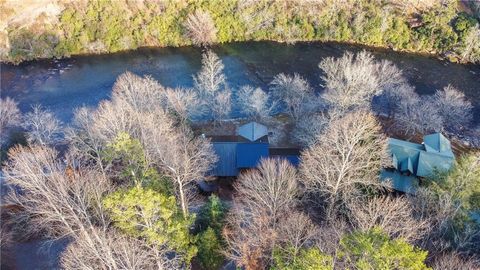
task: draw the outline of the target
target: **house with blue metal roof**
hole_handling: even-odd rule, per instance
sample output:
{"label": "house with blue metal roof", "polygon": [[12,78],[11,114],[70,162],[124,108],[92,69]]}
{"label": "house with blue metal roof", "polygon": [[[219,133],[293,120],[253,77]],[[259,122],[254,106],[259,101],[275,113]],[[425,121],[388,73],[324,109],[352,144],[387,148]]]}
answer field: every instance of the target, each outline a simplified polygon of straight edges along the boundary
{"label": "house with blue metal roof", "polygon": [[418,177],[430,177],[436,172],[447,171],[453,166],[455,159],[451,146],[450,141],[440,133],[434,133],[424,137],[424,142],[420,144],[410,142],[392,138],[388,138],[388,149],[392,158],[392,165],[395,171],[385,171],[381,174],[382,179],[390,179],[395,189],[405,192],[413,192],[418,184]]}
{"label": "house with blue metal roof", "polygon": [[276,148],[270,148],[268,138],[268,131],[267,127],[255,122],[251,122],[241,126],[237,130],[237,134],[233,136],[210,136],[215,154],[218,156],[218,160],[214,167],[209,173],[211,176],[226,177],[230,177],[237,176],[242,169],[256,168],[262,158],[273,157],[284,158],[292,162],[293,165],[298,164],[299,151],[287,151],[275,151]]}

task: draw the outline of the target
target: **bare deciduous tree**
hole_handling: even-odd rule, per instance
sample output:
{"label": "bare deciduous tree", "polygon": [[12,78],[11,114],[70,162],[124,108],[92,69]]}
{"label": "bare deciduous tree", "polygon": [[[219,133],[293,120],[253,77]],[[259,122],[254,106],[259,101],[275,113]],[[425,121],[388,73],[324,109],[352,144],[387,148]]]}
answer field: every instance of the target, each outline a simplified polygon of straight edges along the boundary
{"label": "bare deciduous tree", "polygon": [[[89,243],[86,238],[80,238],[68,246],[61,256],[61,264],[66,269],[129,269],[133,270],[150,269],[177,269],[180,267],[178,257],[168,258],[165,255],[166,251],[162,246],[150,245],[141,240],[132,238],[121,234],[112,230],[104,231],[94,227],[93,231],[87,232],[96,236],[93,243]],[[98,253],[105,252],[104,259],[99,261],[98,254]]]}
{"label": "bare deciduous tree", "polygon": [[238,193],[234,201],[234,205],[227,219],[227,224],[224,234],[228,248],[226,255],[240,265],[250,269],[261,269],[267,266],[271,258],[271,253],[278,236],[278,231],[282,219],[289,215],[296,203],[296,197],[298,190],[295,168],[287,161],[282,159],[266,159],[261,161],[258,170],[246,172],[240,175],[235,188]]}
{"label": "bare deciduous tree", "polygon": [[217,159],[213,151],[212,146],[208,140],[200,137],[195,137],[191,131],[186,128],[175,128],[171,122],[169,124],[168,117],[163,121],[158,121],[158,116],[152,115],[149,117],[145,117],[142,123],[143,135],[144,136],[141,140],[152,162],[158,166],[163,174],[167,176],[173,181],[175,188],[184,216],[188,217],[189,197],[194,194],[191,192],[195,182],[201,180],[210,169]]}
{"label": "bare deciduous tree", "polygon": [[400,101],[395,117],[395,126],[406,134],[409,135],[413,135],[418,133],[423,134],[435,131],[438,132],[443,129],[443,118],[439,112],[438,107],[432,102],[431,98],[425,97],[419,97],[421,98],[405,99]]}
{"label": "bare deciduous tree", "polygon": [[12,99],[8,97],[4,98],[6,99],[0,99],[0,130],[3,131],[8,127],[20,124],[21,117],[20,112],[18,108],[18,103],[16,102]]}
{"label": "bare deciduous tree", "polygon": [[296,211],[291,213],[284,219],[279,223],[278,234],[278,240],[280,244],[280,248],[285,247],[293,248],[293,256],[296,256],[299,252],[301,248],[303,248],[316,245],[316,241],[318,240],[319,232],[319,228],[312,221],[308,216],[300,212]]}
{"label": "bare deciduous tree", "polygon": [[301,157],[300,171],[302,175],[301,179],[308,190],[326,199],[327,218],[334,219],[336,207],[342,205],[353,197],[360,196],[358,186],[378,186],[380,183],[378,179],[379,171],[386,162],[388,155],[386,150],[387,144],[386,139],[382,134],[380,125],[371,113],[362,111],[350,113],[339,119],[331,122],[329,126],[319,137],[316,144],[302,152]]}
{"label": "bare deciduous tree", "polygon": [[129,104],[134,110],[139,112],[155,110],[157,108],[163,106],[162,102],[165,89],[155,80],[149,76],[141,77],[130,72],[125,72],[118,77],[112,89],[112,102],[120,102],[123,104]]}
{"label": "bare deciduous tree", "polygon": [[266,269],[271,256],[271,251],[273,247],[273,240],[276,235],[270,223],[270,218],[267,213],[262,213],[260,209],[253,214],[253,210],[240,203],[235,203],[227,216],[226,225],[224,228],[223,233],[227,248],[225,253],[226,257],[234,261],[237,266],[243,266],[247,270]]}
{"label": "bare deciduous tree", "polygon": [[66,165],[57,159],[58,154],[55,150],[42,146],[35,146],[31,148],[19,146],[9,151],[9,159],[5,167],[5,177],[8,183],[17,186],[25,192],[20,193],[14,192],[9,193],[8,201],[25,209],[25,213],[31,216],[32,229],[43,232],[52,237],[59,238],[74,235],[86,225],[91,225],[91,219],[96,218],[101,222],[105,220],[103,216],[91,216],[98,211],[90,212],[90,207],[101,207],[101,196],[110,189],[109,183],[91,171],[82,172],[82,176],[73,169],[73,174],[67,175]]}
{"label": "bare deciduous tree", "polygon": [[20,112],[18,108],[18,103],[12,99],[8,97],[4,99],[0,99],[0,134],[1,132],[0,141],[1,146],[7,140],[7,136],[6,129],[13,126],[19,125],[21,121],[21,116]]}
{"label": "bare deciduous tree", "polygon": [[[80,118],[82,127],[75,131],[69,138],[76,142],[75,149],[82,151],[91,151],[92,147],[101,150],[121,132],[125,132],[140,141],[146,153],[146,159],[149,164],[157,165],[161,173],[169,177],[175,185],[178,200],[186,217],[188,213],[189,195],[193,194],[190,190],[194,187],[193,183],[202,179],[216,160],[212,147],[208,140],[194,137],[193,133],[185,123],[178,124],[166,111],[170,109],[183,118],[187,117],[190,104],[184,104],[194,97],[193,93],[180,94],[174,90],[163,89],[165,101],[160,100],[161,106],[155,105],[144,107],[149,101],[142,102],[142,93],[146,92],[147,95],[155,95],[149,92],[157,91],[156,86],[148,87],[156,84],[148,79],[142,79],[139,88],[135,87],[135,82],[139,78],[133,77],[133,86],[131,80],[133,76],[129,75],[119,81],[111,101],[105,101],[101,103],[96,111],[87,115],[83,113]],[[97,162],[102,162],[101,158],[97,158]]]}
{"label": "bare deciduous tree", "polygon": [[317,101],[318,100],[310,86],[306,80],[296,73],[292,76],[291,76],[282,73],[275,76],[274,80],[271,83],[271,93],[276,102],[283,105],[289,114],[294,120],[298,120],[302,114],[316,106],[310,103]]}
{"label": "bare deciduous tree", "polygon": [[323,59],[318,67],[325,73],[322,77],[325,83],[326,90],[323,96],[331,105],[345,111],[357,106],[368,106],[372,97],[380,92],[378,79],[375,75],[376,66],[373,56],[365,51],[363,51],[355,56],[351,53],[347,52],[340,58],[336,59],[331,57]]}
{"label": "bare deciduous tree", "polygon": [[217,29],[213,20],[209,13],[201,10],[197,10],[193,13],[189,14],[184,24],[186,31],[186,36],[191,40],[194,45],[200,46],[204,46],[209,45],[215,42],[216,40]]}
{"label": "bare deciduous tree", "polygon": [[450,129],[454,130],[464,126],[468,126],[471,122],[473,118],[472,112],[473,108],[471,102],[467,100],[464,94],[449,84],[447,87],[443,88],[443,90],[437,90],[435,94],[432,99],[434,106],[438,109],[439,113],[443,120],[444,127]]}
{"label": "bare deciduous tree", "polygon": [[394,117],[398,114],[401,114],[403,109],[402,104],[413,104],[420,99],[419,95],[416,93],[414,87],[406,83],[398,85],[397,87],[389,87],[385,89],[381,97],[384,102],[384,107],[387,111],[389,117]]}
{"label": "bare deciduous tree", "polygon": [[299,192],[297,182],[296,169],[287,161],[283,159],[265,159],[260,162],[257,170],[248,171],[240,175],[235,186],[239,199],[244,204],[255,211],[260,210],[264,211],[272,220],[272,224],[275,225],[279,217],[294,206],[296,202],[296,196]]}
{"label": "bare deciduous tree", "polygon": [[463,257],[459,254],[454,252],[448,252],[450,253],[445,253],[436,257],[433,262],[432,266],[434,270],[443,270],[447,269],[452,270],[460,270],[475,269],[479,269],[480,265],[480,260],[472,257]]}
{"label": "bare deciduous tree", "polygon": [[314,144],[317,140],[319,138],[318,135],[321,134],[328,125],[330,121],[330,117],[322,113],[312,114],[301,117],[295,124],[295,128],[292,132],[293,141],[298,144],[306,147]]}
{"label": "bare deciduous tree", "polygon": [[376,74],[380,88],[384,91],[391,88],[396,88],[403,85],[407,83],[407,81],[403,75],[403,73],[396,65],[391,62],[387,60],[382,60],[376,63]]}
{"label": "bare deciduous tree", "polygon": [[355,55],[349,52],[345,53],[342,57],[336,59],[332,57],[325,58],[319,65],[324,74],[321,78],[325,83],[325,91],[322,97],[332,106],[341,111],[345,112],[352,109],[369,107],[373,96],[380,94],[386,88],[392,87],[404,81],[401,71],[389,61],[376,62],[373,56],[365,50]]}
{"label": "bare deciduous tree", "polygon": [[194,78],[194,85],[198,92],[199,91],[201,97],[205,96],[209,97],[215,95],[215,93],[224,89],[226,85],[226,80],[225,76],[223,72],[224,66],[222,62],[216,54],[212,51],[208,50],[207,52],[202,55],[202,68],[198,74]]}
{"label": "bare deciduous tree", "polygon": [[214,98],[213,103],[211,108],[213,116],[214,121],[223,120],[227,118],[230,114],[231,110],[231,93],[228,89],[224,91],[218,92]]}
{"label": "bare deciduous tree", "polygon": [[[162,269],[168,268],[170,262],[165,255],[166,251],[159,250],[155,251],[151,250],[147,253],[135,252],[135,248],[127,251],[126,247],[140,247],[139,241],[124,237],[116,237],[114,232],[109,229],[109,220],[104,214],[102,200],[103,196],[111,189],[110,183],[101,177],[96,172],[76,167],[77,162],[67,157],[67,163],[62,162],[57,159],[58,154],[55,150],[42,146],[36,146],[32,148],[19,146],[12,149],[9,153],[9,159],[5,167],[5,176],[8,183],[17,186],[22,192],[13,191],[7,195],[7,202],[21,206],[22,212],[15,214],[16,219],[28,219],[30,224],[29,228],[32,234],[41,234],[47,238],[54,239],[68,238],[73,240],[61,262],[68,269],[143,269],[144,264],[137,267],[139,260],[144,260],[152,263],[157,260],[154,265],[163,265]],[[68,170],[66,164],[75,169]],[[148,252],[145,248],[142,252]]]}
{"label": "bare deciduous tree", "polygon": [[32,111],[28,113],[23,117],[23,121],[22,125],[26,130],[26,135],[27,139],[30,144],[51,145],[55,144],[62,140],[62,125],[60,121],[53,115],[53,113],[46,109],[43,109],[40,105],[36,105],[32,107]]}
{"label": "bare deciduous tree", "polygon": [[409,198],[411,200],[414,207],[415,214],[418,219],[427,220],[431,223],[425,237],[419,241],[419,245],[424,249],[429,250],[429,254],[434,255],[443,253],[451,248],[451,245],[445,241],[446,236],[451,226],[451,219],[459,213],[460,209],[458,205],[454,203],[454,200],[450,194],[441,194],[438,197],[433,190],[423,187],[418,188],[415,193],[415,194]]}
{"label": "bare deciduous tree", "polygon": [[187,120],[191,120],[200,117],[205,114],[205,111],[198,96],[196,92],[191,89],[169,89],[168,87],[165,91],[166,106],[168,110],[176,116],[180,118],[183,123]]}
{"label": "bare deciduous tree", "polygon": [[417,240],[423,237],[430,225],[429,220],[415,218],[414,207],[410,204],[412,203],[408,198],[402,197],[397,197],[386,196],[382,197],[376,197],[363,201],[355,200],[347,204],[350,214],[350,220],[355,228],[359,230],[366,231],[377,226],[381,228],[386,233],[391,237],[396,238],[401,238],[412,243]]}
{"label": "bare deciduous tree", "polygon": [[142,114],[133,110],[127,103],[123,102],[102,101],[98,106],[98,107],[93,113],[93,131],[97,139],[105,145],[112,140],[121,132],[125,132],[136,138],[140,138],[141,134],[139,127],[139,123],[141,122]]}
{"label": "bare deciduous tree", "polygon": [[131,113],[138,113],[149,112],[163,109],[169,112],[173,115],[180,118],[181,122],[194,117],[201,116],[204,112],[204,108],[201,107],[201,101],[198,97],[196,92],[190,89],[175,89],[165,88],[150,76],[141,77],[129,72],[126,72],[118,77],[113,87],[112,102],[121,106],[128,105]]}
{"label": "bare deciduous tree", "polygon": [[211,51],[207,51],[202,57],[202,68],[198,74],[194,78],[194,85],[199,97],[202,101],[206,111],[210,112],[214,121],[227,117],[231,110],[231,93],[226,84],[226,79],[223,73],[224,65],[217,55]]}
{"label": "bare deciduous tree", "polygon": [[97,112],[82,106],[75,111],[72,125],[66,129],[65,134],[66,141],[69,143],[69,149],[71,154],[84,164],[93,164],[102,174],[105,180],[107,177],[108,164],[104,164],[103,151],[107,143],[99,132],[100,131],[95,124]]}
{"label": "bare deciduous tree", "polygon": [[269,118],[273,112],[275,108],[275,104],[272,103],[268,94],[260,88],[254,88],[248,85],[240,88],[240,89],[237,93],[238,104],[243,112],[249,117],[255,120],[260,121],[264,121]]}

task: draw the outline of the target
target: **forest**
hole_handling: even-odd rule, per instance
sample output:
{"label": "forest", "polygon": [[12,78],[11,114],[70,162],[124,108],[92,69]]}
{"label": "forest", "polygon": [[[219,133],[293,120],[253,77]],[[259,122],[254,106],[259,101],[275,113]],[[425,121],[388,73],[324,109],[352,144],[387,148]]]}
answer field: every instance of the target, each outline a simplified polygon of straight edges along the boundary
{"label": "forest", "polygon": [[[315,73],[321,84],[315,83],[296,72],[302,68],[293,62],[292,73],[275,72],[262,87],[252,84],[232,86],[227,79],[236,75],[226,71],[225,59],[216,54],[215,45],[221,43],[264,40],[288,43],[316,41],[332,41],[429,54],[471,66],[480,63],[480,6],[477,2],[459,1],[374,0],[316,1],[284,0],[198,0],[130,1],[124,0],[51,1],[32,16],[19,15],[20,2],[0,1],[2,17],[7,18],[0,26],[1,61],[14,63],[45,58],[61,58],[84,54],[112,53],[146,46],[163,47],[197,46],[199,67],[187,74],[193,83],[191,87],[167,87],[149,75],[136,74],[113,64],[107,67],[121,69],[112,85],[100,80],[112,88],[108,97],[90,106],[68,100],[75,108],[72,122],[63,122],[52,109],[61,99],[53,99],[49,107],[34,103],[29,109],[9,95],[0,97],[1,197],[0,247],[2,269],[14,269],[18,244],[40,241],[44,249],[59,248],[54,264],[61,269],[243,269],[247,270],[420,269],[480,269],[480,127],[473,98],[452,84],[446,84],[433,92],[420,94],[402,69],[389,60],[379,60],[368,50],[344,51],[340,55],[315,58]],[[214,175],[216,166],[232,156],[219,154],[215,139],[239,136],[238,130],[248,124],[261,127],[270,147],[298,150],[296,162],[268,153],[250,167],[241,167],[235,176]],[[412,148],[423,149],[453,162],[447,170],[433,166],[428,176],[419,175],[409,156],[401,165],[390,147],[393,139]],[[51,79],[61,80],[73,64],[52,60],[46,69],[38,69],[43,76],[37,83]],[[394,171],[416,180],[414,188],[401,190],[384,173]],[[23,82],[35,78],[11,69],[2,78],[11,77]],[[428,135],[436,135],[438,147],[421,140]],[[87,63],[88,76],[100,76]],[[446,61],[437,61],[444,65],[454,65]]]}
{"label": "forest", "polygon": [[[184,46],[194,44],[268,40],[289,43],[304,41],[335,41],[390,48],[397,50],[434,54],[455,62],[474,63],[480,60],[479,6],[477,2],[449,0],[440,1],[386,0],[354,0],[340,1],[326,0],[312,1],[290,0],[262,0],[258,1],[242,0],[182,0],[142,1],[92,0],[88,1],[52,1],[56,13],[43,12],[37,16],[24,18],[21,8],[16,9],[15,2],[4,1],[2,11],[5,25],[0,37],[2,61],[15,63],[40,58],[60,58],[78,54],[109,53],[149,46]],[[201,40],[193,39],[191,29],[199,24],[208,25]]]}
{"label": "forest", "polygon": [[[232,92],[227,84],[223,61],[207,48],[202,56],[202,68],[193,76],[194,88],[166,88],[151,77],[126,72],[116,79],[110,99],[102,101],[97,107],[78,107],[72,124],[62,124],[48,108],[33,106],[29,112],[21,114],[15,100],[8,98],[1,99],[2,148],[9,151],[1,169],[8,187],[1,225],[2,268],[7,266],[10,243],[31,239],[66,240],[68,244],[58,260],[62,269],[220,269],[225,265],[249,269],[478,269],[480,257],[480,225],[476,215],[480,210],[480,151],[474,147],[455,152],[457,157],[452,169],[421,180],[419,188],[413,194],[394,191],[387,181],[380,181],[380,171],[393,163],[387,149],[387,137],[397,133],[410,139],[433,132],[441,132],[453,138],[467,130],[480,131],[472,121],[472,104],[460,91],[452,86],[437,90],[433,95],[419,96],[405,78],[401,70],[389,61],[379,61],[366,51],[319,59],[318,70],[326,90],[321,92],[298,74],[277,74],[266,90],[246,85]],[[228,126],[239,124],[230,118],[230,113],[237,106],[246,117],[241,121],[256,121],[268,127],[274,143],[288,142],[301,148],[300,163],[296,167],[284,159],[265,158],[254,169],[243,171],[225,186],[229,193],[204,194],[198,190],[198,181],[227,181],[213,178],[208,174],[219,158],[215,153],[208,134],[230,135]],[[378,99],[387,105],[379,112]],[[23,139],[12,135],[22,133]]]}

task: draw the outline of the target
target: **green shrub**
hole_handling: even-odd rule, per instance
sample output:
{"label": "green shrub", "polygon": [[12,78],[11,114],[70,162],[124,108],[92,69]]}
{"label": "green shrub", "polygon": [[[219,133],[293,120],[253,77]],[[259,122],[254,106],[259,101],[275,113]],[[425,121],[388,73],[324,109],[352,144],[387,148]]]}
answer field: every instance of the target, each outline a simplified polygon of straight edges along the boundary
{"label": "green shrub", "polygon": [[304,248],[300,249],[299,253],[295,255],[293,246],[286,249],[282,249],[278,248],[274,249],[273,254],[273,264],[270,270],[333,270],[333,258],[330,256],[323,253],[317,248],[314,247],[310,248]]}
{"label": "green shrub", "polygon": [[198,258],[200,262],[205,269],[218,269],[224,259],[224,257],[221,252],[225,248],[225,244],[222,235],[222,230],[224,225],[227,208],[223,202],[215,195],[211,195],[208,200],[208,201],[202,208],[199,213],[196,223],[198,234],[198,239],[197,246],[199,251],[198,254]]}
{"label": "green shrub", "polygon": [[348,264],[360,270],[375,269],[383,270],[394,269],[409,269],[414,270],[425,269],[429,269],[424,262],[427,256],[428,252],[415,247],[409,244],[405,241],[401,239],[395,239],[391,240],[388,235],[378,228],[375,228],[365,232],[357,231],[343,237],[340,242],[339,258]]}
{"label": "green shrub", "polygon": [[222,255],[221,251],[223,247],[220,239],[216,232],[209,226],[204,232],[200,233],[197,242],[198,252],[197,256],[200,262],[204,269],[219,269],[219,268],[224,260],[224,256]]}
{"label": "green shrub", "polygon": [[460,40],[464,41],[466,36],[471,28],[475,26],[478,22],[475,18],[463,12],[458,15],[458,16],[455,20],[454,24],[454,28],[457,33],[458,33]]}
{"label": "green shrub", "polygon": [[208,200],[208,201],[202,208],[198,216],[197,222],[197,226],[199,231],[203,231],[208,228],[212,228],[217,234],[220,234],[222,228],[223,228],[225,216],[226,214],[227,208],[223,202],[215,195],[211,195]]}
{"label": "green shrub", "polygon": [[457,159],[453,167],[450,171],[442,173],[438,173],[427,182],[431,191],[432,189],[438,198],[446,195],[450,196],[461,212],[466,213],[480,211],[480,153],[474,151],[473,153],[464,155]]}
{"label": "green shrub", "polygon": [[189,233],[189,229],[194,219],[194,216],[184,217],[181,210],[178,208],[175,197],[162,194],[150,189],[146,189],[142,187],[136,186],[126,190],[121,190],[111,194],[104,198],[103,203],[106,209],[117,227],[126,233],[136,237],[140,237],[145,239],[150,243],[158,245],[166,245],[181,254],[187,265],[197,252],[197,248],[195,245],[195,237]]}

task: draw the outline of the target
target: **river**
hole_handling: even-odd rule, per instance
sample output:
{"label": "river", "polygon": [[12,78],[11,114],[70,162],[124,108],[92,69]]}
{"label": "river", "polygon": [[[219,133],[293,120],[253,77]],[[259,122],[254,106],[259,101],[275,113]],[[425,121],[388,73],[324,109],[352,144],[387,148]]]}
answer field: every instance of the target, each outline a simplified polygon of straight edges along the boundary
{"label": "river", "polygon": [[[137,50],[112,54],[80,56],[59,60],[42,60],[22,63],[18,65],[1,64],[1,97],[9,96],[18,101],[23,112],[28,111],[33,104],[40,104],[51,110],[65,123],[71,120],[75,108],[82,105],[95,106],[103,99],[108,99],[116,77],[127,70],[141,75],[149,74],[166,87],[191,87],[193,83],[192,76],[201,68],[201,48],[183,47],[180,48],[144,48]],[[281,44],[273,42],[248,42],[220,45],[212,48],[220,56],[224,64],[229,86],[234,89],[246,84],[266,88],[274,76],[279,73],[298,73],[306,78],[313,87],[321,91],[319,63],[323,58],[330,56],[340,57],[346,50],[354,52],[365,49],[372,52],[377,59],[386,59],[393,62],[404,71],[405,76],[416,89],[419,94],[431,94],[449,84],[453,85],[465,93],[475,106],[475,120],[480,123],[480,65],[464,65],[451,63],[431,57],[352,45],[333,43],[298,43],[294,45]]]}

